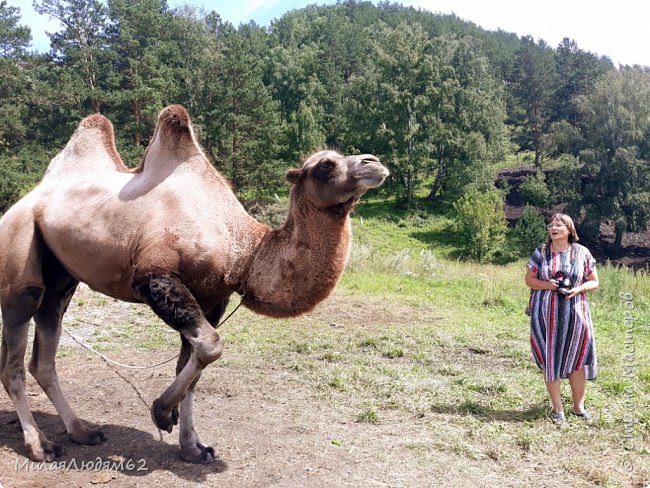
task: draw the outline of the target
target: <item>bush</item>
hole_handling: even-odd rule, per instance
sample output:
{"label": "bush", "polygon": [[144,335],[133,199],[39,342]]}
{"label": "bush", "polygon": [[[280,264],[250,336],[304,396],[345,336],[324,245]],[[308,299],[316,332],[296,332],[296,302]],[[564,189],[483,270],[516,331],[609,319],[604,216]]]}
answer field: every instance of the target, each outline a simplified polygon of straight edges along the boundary
{"label": "bush", "polygon": [[580,197],[580,176],[577,158],[567,154],[559,157],[557,166],[553,171],[548,174],[547,185],[550,194],[556,203],[565,203],[573,201]]}
{"label": "bush", "polygon": [[499,191],[494,190],[487,192],[471,191],[462,196],[454,205],[457,220],[456,224],[457,230],[462,239],[461,248],[468,257],[476,259],[481,262],[490,260],[501,248],[507,232],[507,223],[505,217],[503,197]]}
{"label": "bush", "polygon": [[534,249],[546,240],[547,235],[544,218],[536,208],[527,205],[524,209],[512,232],[512,239],[513,245],[518,256],[527,256],[531,255]]}
{"label": "bush", "polygon": [[545,181],[545,177],[542,172],[538,172],[535,176],[530,176],[526,178],[519,188],[519,192],[526,203],[538,207],[546,207],[550,200],[550,193]]}

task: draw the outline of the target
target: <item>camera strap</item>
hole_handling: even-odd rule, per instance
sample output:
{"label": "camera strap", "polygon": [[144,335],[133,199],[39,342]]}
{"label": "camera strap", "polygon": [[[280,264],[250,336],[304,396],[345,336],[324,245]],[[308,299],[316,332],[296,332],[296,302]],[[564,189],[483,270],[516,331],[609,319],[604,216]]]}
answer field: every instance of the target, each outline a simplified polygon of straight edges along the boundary
{"label": "camera strap", "polygon": [[[540,252],[540,256],[544,256],[547,262],[547,266],[550,266],[551,256],[550,243],[546,243],[537,248]],[[577,247],[575,243],[571,243],[570,254],[570,264],[571,268],[570,273],[571,278],[573,275],[573,270],[575,263],[575,256],[577,251]],[[525,314],[530,316],[532,312],[533,298],[534,293],[532,289],[530,291],[528,304],[525,308]],[[542,264],[540,262],[540,266],[538,267],[537,278],[540,279],[540,272]]]}
{"label": "camera strap", "polygon": [[[572,269],[574,265],[577,248],[576,242],[570,244],[570,262]],[[551,244],[543,244],[542,247],[545,252],[545,255],[547,263],[550,263],[551,259]]]}

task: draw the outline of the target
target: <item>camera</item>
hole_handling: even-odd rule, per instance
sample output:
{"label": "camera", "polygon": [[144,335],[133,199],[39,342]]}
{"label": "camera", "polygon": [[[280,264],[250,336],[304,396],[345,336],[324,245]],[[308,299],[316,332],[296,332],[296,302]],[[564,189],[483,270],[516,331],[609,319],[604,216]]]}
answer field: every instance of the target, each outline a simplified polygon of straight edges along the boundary
{"label": "camera", "polygon": [[553,279],[558,286],[557,293],[563,296],[567,296],[572,288],[572,284],[570,279],[563,271],[559,271],[554,274]]}

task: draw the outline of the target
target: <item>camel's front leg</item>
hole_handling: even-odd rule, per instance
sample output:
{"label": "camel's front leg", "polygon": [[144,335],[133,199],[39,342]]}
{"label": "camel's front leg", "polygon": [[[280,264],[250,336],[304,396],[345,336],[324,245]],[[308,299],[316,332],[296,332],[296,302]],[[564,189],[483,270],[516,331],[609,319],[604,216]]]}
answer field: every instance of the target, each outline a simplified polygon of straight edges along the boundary
{"label": "camel's front leg", "polygon": [[[215,456],[214,449],[203,444],[200,440],[194,428],[193,416],[194,389],[202,373],[199,373],[188,389],[180,404],[179,425],[179,441],[181,449],[180,456],[183,460],[194,463],[201,464],[206,464],[214,462]],[[192,347],[185,337],[181,335],[182,344],[176,369],[176,373],[180,374],[185,367],[191,355]]]}
{"label": "camel's front leg", "polygon": [[[179,417],[178,406],[186,398],[183,405],[189,415],[189,422],[191,422],[191,401],[193,394],[186,395],[188,391],[195,383],[205,367],[220,357],[222,352],[222,344],[218,334],[206,319],[198,303],[191,293],[179,279],[172,275],[149,275],[136,282],[135,289],[143,301],[149,305],[159,317],[181,333],[188,345],[181,352],[186,356],[179,359],[179,365],[185,362],[174,381],[160,397],[153,402],[151,411],[154,422],[158,428],[171,432]],[[195,462],[211,462],[209,460],[191,459]]]}
{"label": "camel's front leg", "polygon": [[[179,439],[181,450],[180,457],[186,461],[203,464],[213,462],[215,458],[214,450],[212,447],[206,446],[201,442],[194,428],[193,417],[193,412],[194,390],[201,374],[200,373],[188,389],[180,405],[179,428]],[[192,349],[189,342],[181,333],[181,339],[182,343],[176,370],[177,375],[181,372],[187,363],[191,354]],[[206,317],[212,326],[216,328],[227,307],[228,300],[219,303],[206,313]]]}

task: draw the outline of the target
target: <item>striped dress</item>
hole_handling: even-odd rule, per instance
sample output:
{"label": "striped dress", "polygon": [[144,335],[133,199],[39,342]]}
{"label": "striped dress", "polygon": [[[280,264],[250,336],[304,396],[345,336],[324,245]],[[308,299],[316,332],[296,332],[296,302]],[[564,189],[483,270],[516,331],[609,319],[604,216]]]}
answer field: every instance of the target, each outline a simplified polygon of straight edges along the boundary
{"label": "striped dress", "polygon": [[[595,380],[597,373],[597,364],[595,340],[587,295],[582,293],[569,300],[552,290],[540,290],[532,292],[531,303],[531,332],[530,336],[533,360],[543,370],[546,382],[567,378],[569,374],[580,369],[584,366],[587,380]],[[570,277],[573,287],[583,284],[586,276],[590,275],[595,268],[595,261],[588,249],[574,242],[569,250],[562,252],[551,252],[549,243],[535,250],[527,266],[542,280],[548,280],[560,270]]]}

